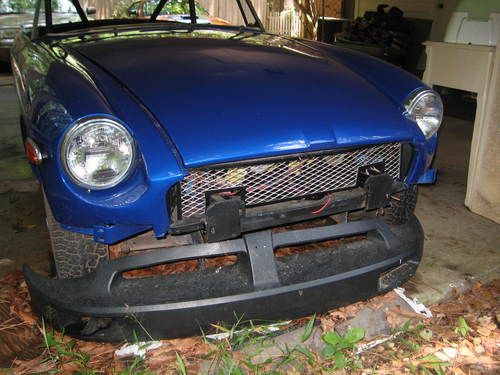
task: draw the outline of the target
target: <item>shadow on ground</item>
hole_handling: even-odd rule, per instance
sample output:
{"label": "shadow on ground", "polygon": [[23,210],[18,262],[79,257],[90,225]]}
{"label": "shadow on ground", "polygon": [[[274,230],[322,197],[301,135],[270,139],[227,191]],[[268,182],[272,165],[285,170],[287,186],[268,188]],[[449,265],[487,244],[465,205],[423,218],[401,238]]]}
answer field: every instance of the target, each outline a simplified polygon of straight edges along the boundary
{"label": "shadow on ground", "polygon": [[33,178],[31,170],[26,160],[20,135],[18,106],[11,75],[3,70],[0,74],[0,228],[0,276],[21,268],[23,263],[30,263],[37,269],[44,272],[48,271],[49,260],[48,255],[49,243],[48,236],[45,226],[43,203],[38,184]]}

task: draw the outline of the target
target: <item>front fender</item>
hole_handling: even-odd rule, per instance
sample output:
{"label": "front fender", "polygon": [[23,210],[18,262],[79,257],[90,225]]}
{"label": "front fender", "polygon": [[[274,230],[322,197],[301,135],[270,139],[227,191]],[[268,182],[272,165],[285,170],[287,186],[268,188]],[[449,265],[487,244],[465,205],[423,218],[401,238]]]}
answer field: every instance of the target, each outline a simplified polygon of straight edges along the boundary
{"label": "front fender", "polygon": [[[44,61],[49,61],[44,70],[36,72],[38,85],[31,90],[31,104],[29,110],[24,108],[28,134],[35,140],[46,154],[46,158],[40,166],[35,167],[35,172],[43,186],[56,220],[66,229],[93,235],[96,241],[111,244],[145,230],[153,229],[158,236],[164,235],[169,227],[166,195],[170,187],[184,175],[171,143],[146,110],[123,86],[89,61],[61,50],[47,47],[44,51]],[[99,115],[115,117],[125,124],[136,141],[139,150],[134,172],[131,176],[115,187],[100,191],[87,190],[77,185],[67,176],[60,159],[59,150],[62,137],[67,129],[76,121],[85,117]],[[32,82],[29,74],[35,74],[27,63],[28,82]]]}

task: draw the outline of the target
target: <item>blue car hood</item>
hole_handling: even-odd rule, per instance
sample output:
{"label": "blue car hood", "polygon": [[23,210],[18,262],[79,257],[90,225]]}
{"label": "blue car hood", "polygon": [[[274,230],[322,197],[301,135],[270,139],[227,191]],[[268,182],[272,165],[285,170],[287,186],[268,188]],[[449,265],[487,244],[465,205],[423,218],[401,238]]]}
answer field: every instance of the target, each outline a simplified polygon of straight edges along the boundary
{"label": "blue car hood", "polygon": [[[403,117],[401,104],[356,70],[319,48],[296,41],[273,35],[227,29],[148,31],[94,35],[65,43],[97,64],[127,87],[155,117],[171,138],[186,167],[275,155],[412,139],[416,133],[415,125]],[[415,79],[414,87],[408,87],[408,95],[419,83]],[[396,69],[393,79],[397,81],[399,73]],[[377,71],[369,72],[376,78]]]}

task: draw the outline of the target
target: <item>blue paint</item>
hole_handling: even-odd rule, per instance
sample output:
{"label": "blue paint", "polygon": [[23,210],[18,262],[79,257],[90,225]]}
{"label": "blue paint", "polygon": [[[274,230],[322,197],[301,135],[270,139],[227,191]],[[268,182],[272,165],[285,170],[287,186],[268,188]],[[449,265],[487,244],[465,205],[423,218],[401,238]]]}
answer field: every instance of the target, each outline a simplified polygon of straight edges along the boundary
{"label": "blue paint", "polygon": [[421,175],[418,181],[418,184],[433,184],[436,182],[437,178],[437,169],[429,169]]}
{"label": "blue paint", "polygon": [[[426,141],[417,125],[403,116],[403,103],[415,90],[426,88],[419,80],[403,71],[376,59],[351,51],[315,42],[287,39],[265,33],[249,32],[242,34],[240,28],[207,26],[199,26],[189,31],[186,27],[142,24],[134,28],[130,26],[96,32],[80,38],[58,36],[33,42],[23,35],[19,36],[13,49],[13,55],[31,95],[21,93],[21,106],[28,133],[50,157],[36,170],[56,218],[67,229],[94,235],[95,239],[105,243],[113,243],[149,229],[159,236],[167,234],[169,223],[166,197],[169,189],[187,173],[187,169],[208,164],[304,152],[400,141],[412,142],[417,154],[405,182],[414,184],[426,173],[435,152],[436,136]],[[96,114],[112,116],[124,123],[136,141],[138,150],[134,173],[116,187],[100,191],[88,191],[74,184],[62,168],[58,149],[64,133],[76,120]]]}

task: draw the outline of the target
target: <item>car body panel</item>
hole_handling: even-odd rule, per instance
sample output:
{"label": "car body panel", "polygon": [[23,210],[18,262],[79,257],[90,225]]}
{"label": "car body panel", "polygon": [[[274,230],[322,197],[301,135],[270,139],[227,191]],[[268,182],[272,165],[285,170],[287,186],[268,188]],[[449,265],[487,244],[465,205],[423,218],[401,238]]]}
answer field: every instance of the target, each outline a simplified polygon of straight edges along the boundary
{"label": "car body panel", "polygon": [[[152,228],[157,236],[166,235],[169,225],[166,196],[170,188],[187,173],[188,168],[223,162],[382,143],[408,141],[415,146],[414,162],[406,180],[408,184],[416,183],[432,160],[436,136],[427,142],[418,127],[403,115],[403,102],[414,91],[425,87],[420,81],[380,61],[364,56],[353,57],[351,53],[318,43],[293,40],[251,30],[224,26],[143,24],[123,27],[104,28],[32,41],[20,34],[13,51],[17,84],[27,132],[47,154],[47,160],[33,169],[43,184],[56,219],[67,229],[94,235],[96,242],[113,243],[145,230]],[[136,141],[139,152],[135,172],[118,186],[101,191],[86,190],[74,184],[65,173],[57,154],[63,133],[78,119],[97,114],[115,117],[124,123]],[[387,82],[390,71],[401,77]]]}
{"label": "car body panel", "polygon": [[[165,193],[172,184],[183,176],[168,143],[158,132],[158,128],[133,98],[121,89],[116,81],[105,75],[99,75],[99,82],[92,78],[98,76],[93,69],[101,71],[89,62],[85,67],[75,59],[68,55],[63,64],[54,56],[61,51],[33,45],[28,49],[23,48],[23,43],[32,43],[21,34],[15,47],[14,70],[19,69],[23,83],[16,77],[16,86],[26,88],[19,90],[28,135],[34,139],[47,156],[46,160],[33,170],[41,181],[55,217],[66,229],[93,235],[101,242],[110,243],[153,227],[159,235],[166,233],[169,223],[166,210],[159,207],[166,207]],[[116,188],[91,192],[76,186],[65,174],[57,154],[63,133],[74,121],[90,114],[100,114],[119,117],[122,122],[135,124],[136,128],[130,130],[135,137],[142,140],[139,144],[148,140],[149,147],[139,148],[140,160],[136,161],[137,172]],[[29,64],[34,58],[32,54],[37,57],[37,64]],[[23,49],[24,54],[16,54],[17,48]],[[157,152],[164,155],[159,159]],[[111,97],[109,90],[115,92]]]}
{"label": "car body panel", "polygon": [[[412,140],[420,135],[414,124],[403,117],[401,107],[395,105],[373,85],[344,65],[323,55],[320,51],[286,39],[267,34],[249,35],[235,42],[236,31],[211,30],[213,32],[194,33],[187,38],[184,32],[154,33],[159,37],[149,40],[149,36],[128,34],[126,39],[110,39],[95,35],[90,42],[77,42],[69,45],[108,71],[131,90],[152,112],[171,137],[188,168],[210,164],[290,153],[376,143],[384,143],[396,140]],[[202,148],[193,140],[193,134],[205,140]],[[166,97],[162,93],[166,88],[173,94]],[[108,53],[109,48],[115,50],[113,54]],[[135,74],[129,74],[133,65]]]}

